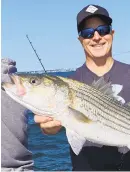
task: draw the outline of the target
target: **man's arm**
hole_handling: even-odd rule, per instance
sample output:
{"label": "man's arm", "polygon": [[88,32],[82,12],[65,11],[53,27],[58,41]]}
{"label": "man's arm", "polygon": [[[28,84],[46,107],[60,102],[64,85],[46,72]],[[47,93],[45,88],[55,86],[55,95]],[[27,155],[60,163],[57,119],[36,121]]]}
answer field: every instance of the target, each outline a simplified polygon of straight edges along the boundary
{"label": "man's arm", "polygon": [[[25,108],[16,102],[7,95],[5,91],[2,90],[1,93],[1,144],[1,170],[4,171],[15,171],[13,170],[20,171],[27,171],[31,170],[32,172],[33,165],[34,163],[32,159],[32,154],[28,149],[27,127],[27,120],[25,112]],[[17,71],[16,67],[15,66],[16,62],[11,60],[12,59],[1,59],[1,81],[6,82],[11,82],[10,78],[8,74],[9,73],[13,73]]]}

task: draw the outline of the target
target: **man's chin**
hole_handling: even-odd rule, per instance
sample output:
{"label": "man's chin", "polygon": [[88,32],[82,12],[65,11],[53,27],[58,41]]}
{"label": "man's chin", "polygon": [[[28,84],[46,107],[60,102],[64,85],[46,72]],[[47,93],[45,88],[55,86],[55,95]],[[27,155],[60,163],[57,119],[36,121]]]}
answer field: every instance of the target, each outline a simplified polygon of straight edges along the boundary
{"label": "man's chin", "polygon": [[93,60],[94,59],[99,59],[107,57],[104,55],[106,54],[98,54],[100,55],[95,54],[97,55],[92,55]]}

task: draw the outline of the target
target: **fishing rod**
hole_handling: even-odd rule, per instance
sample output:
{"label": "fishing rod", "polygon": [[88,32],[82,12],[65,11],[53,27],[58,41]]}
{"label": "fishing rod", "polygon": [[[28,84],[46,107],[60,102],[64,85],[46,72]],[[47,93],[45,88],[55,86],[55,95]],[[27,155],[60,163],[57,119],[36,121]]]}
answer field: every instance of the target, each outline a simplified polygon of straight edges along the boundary
{"label": "fishing rod", "polygon": [[31,46],[37,57],[45,73],[47,73],[41,61],[41,60],[38,55],[32,44],[32,43],[29,38],[27,34],[26,36]]}

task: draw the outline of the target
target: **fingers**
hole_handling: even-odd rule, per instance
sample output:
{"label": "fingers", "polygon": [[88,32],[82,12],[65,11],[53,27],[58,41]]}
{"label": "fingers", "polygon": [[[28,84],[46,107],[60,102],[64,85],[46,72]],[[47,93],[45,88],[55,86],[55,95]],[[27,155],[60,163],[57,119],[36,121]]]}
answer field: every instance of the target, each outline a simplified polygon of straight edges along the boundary
{"label": "fingers", "polygon": [[53,120],[48,122],[42,123],[40,123],[40,128],[41,128],[43,133],[46,134],[51,135],[55,134],[59,132],[62,126],[61,125],[60,121]]}
{"label": "fingers", "polygon": [[41,129],[43,133],[43,134],[52,135],[57,134],[60,130],[62,128],[61,124],[60,126],[57,126],[49,128],[47,127],[48,128],[43,127],[45,128],[41,127]]}
{"label": "fingers", "polygon": [[16,62],[13,60],[8,58],[5,58],[1,59],[1,72],[2,74],[13,73],[17,72],[17,69],[15,65],[16,65]]}
{"label": "fingers", "polygon": [[61,125],[60,121],[57,121],[53,120],[45,123],[40,123],[40,127],[44,129],[51,129],[52,128],[61,126]]}
{"label": "fingers", "polygon": [[2,60],[1,58],[1,82],[7,82],[12,83],[12,82],[8,74],[12,73],[17,72],[17,69],[15,65],[16,65],[16,62],[11,59],[7,58],[3,58]]}
{"label": "fingers", "polygon": [[34,121],[37,123],[45,123],[49,121],[52,121],[53,119],[53,118],[46,116],[35,115],[34,117]]}
{"label": "fingers", "polygon": [[34,121],[39,124],[40,124],[40,128],[41,128],[43,133],[46,134],[50,134],[48,135],[52,134],[56,134],[60,130],[62,126],[61,127],[61,122],[53,119],[53,118],[46,116],[35,115],[34,117]]}

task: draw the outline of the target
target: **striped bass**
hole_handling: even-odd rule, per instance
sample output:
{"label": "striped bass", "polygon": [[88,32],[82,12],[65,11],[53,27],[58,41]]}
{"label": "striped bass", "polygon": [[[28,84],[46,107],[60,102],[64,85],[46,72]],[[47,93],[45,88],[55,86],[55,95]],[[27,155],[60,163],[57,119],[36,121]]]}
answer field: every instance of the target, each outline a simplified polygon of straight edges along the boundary
{"label": "striped bass", "polygon": [[7,94],[17,102],[29,109],[35,113],[40,115],[44,115],[52,117],[57,120],[61,121],[61,123],[66,129],[66,133],[69,143],[76,155],[78,155],[84,145],[86,140],[100,145],[104,145],[122,147],[126,147],[130,149],[130,103],[124,105],[121,101],[117,100],[118,96],[113,90],[111,83],[106,83],[102,77],[97,81],[93,81],[92,85],[88,85],[75,80],[70,79],[58,76],[54,76],[39,74],[31,74],[18,73],[10,75],[13,83],[2,83],[2,86],[5,90]]}

